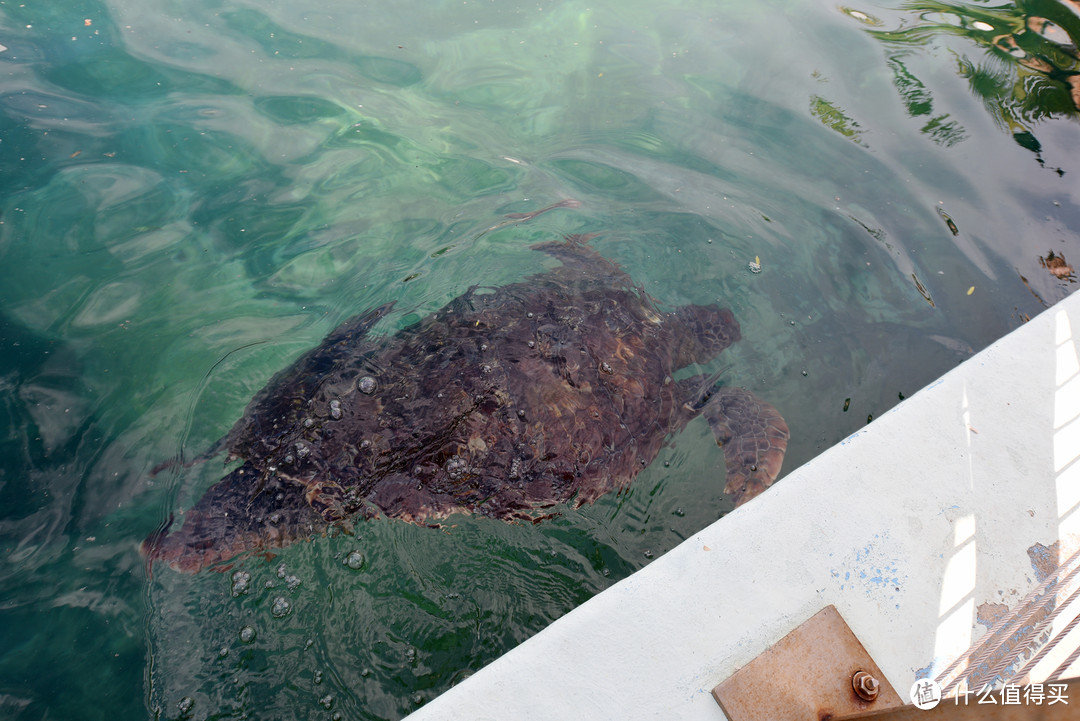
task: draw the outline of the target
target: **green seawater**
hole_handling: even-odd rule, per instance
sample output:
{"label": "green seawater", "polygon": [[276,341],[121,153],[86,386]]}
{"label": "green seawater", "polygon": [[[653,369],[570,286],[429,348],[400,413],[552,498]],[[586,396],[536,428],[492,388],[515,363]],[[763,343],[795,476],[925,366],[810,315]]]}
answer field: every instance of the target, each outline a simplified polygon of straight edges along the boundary
{"label": "green seawater", "polygon": [[[696,421],[626,490],[537,526],[456,515],[440,530],[382,521],[193,576],[145,567],[138,545],[222,476],[222,457],[191,464],[232,426],[265,382],[347,317],[390,300],[397,304],[375,333],[393,333],[475,285],[513,283],[551,263],[527,246],[571,233],[600,233],[592,243],[665,305],[721,302],[736,314],[744,338],[707,368],[777,405],[793,430],[785,470],[802,464],[1070,292],[1080,251],[1079,18],[1069,3],[776,0],[413,1],[303,0],[2,0],[0,15],[0,719],[398,719],[730,510],[723,496],[723,461],[704,421]],[[581,202],[520,223],[507,218],[571,198]]]}

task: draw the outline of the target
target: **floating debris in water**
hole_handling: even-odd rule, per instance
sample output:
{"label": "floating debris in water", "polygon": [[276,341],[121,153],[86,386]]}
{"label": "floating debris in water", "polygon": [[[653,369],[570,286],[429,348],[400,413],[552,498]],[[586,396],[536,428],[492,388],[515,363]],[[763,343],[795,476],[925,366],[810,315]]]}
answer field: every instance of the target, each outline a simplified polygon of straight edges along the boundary
{"label": "floating debris in water", "polygon": [[1035,298],[1044,308],[1050,306],[1035,289],[1031,287],[1030,283],[1026,277],[1018,273],[1019,278],[1023,284]]}
{"label": "floating debris in water", "polygon": [[838,6],[839,10],[850,17],[866,25],[875,26],[882,26],[884,23],[878,18],[861,11],[845,6]]}
{"label": "floating debris in water", "polygon": [[343,562],[348,567],[353,570],[359,570],[364,566],[365,559],[362,553],[357,550],[354,550],[347,555]]}
{"label": "floating debris in water", "polygon": [[937,208],[937,212],[942,218],[953,235],[955,236],[959,234],[958,228],[955,223],[952,219],[945,211],[940,208]]}
{"label": "floating debris in water", "polygon": [[367,395],[373,394],[377,388],[377,382],[372,376],[363,376],[358,380],[357,385],[358,390]]}
{"label": "floating debris in water", "polygon": [[936,307],[935,303],[932,298],[929,292],[916,275],[912,272],[911,276],[920,295],[929,303],[931,307]]}
{"label": "floating debris in water", "polygon": [[850,397],[845,399],[843,406],[843,412],[847,412],[848,411],[850,406],[851,399]]}
{"label": "floating debris in water", "polygon": [[748,263],[748,268],[750,272],[756,274],[761,272],[762,268],[759,256],[755,256],[755,260]]}
{"label": "floating debris in water", "polygon": [[335,420],[340,420],[342,417],[341,401],[337,399],[332,399],[329,404],[329,409],[330,417]]}
{"label": "floating debris in water", "polygon": [[1045,257],[1040,255],[1039,260],[1040,265],[1057,278],[1071,282],[1076,282],[1076,278],[1072,267],[1061,254],[1056,254],[1051,249]]}
{"label": "floating debris in water", "polygon": [[239,638],[242,643],[248,644],[254,641],[257,635],[255,629],[250,626],[244,626],[239,633]]}

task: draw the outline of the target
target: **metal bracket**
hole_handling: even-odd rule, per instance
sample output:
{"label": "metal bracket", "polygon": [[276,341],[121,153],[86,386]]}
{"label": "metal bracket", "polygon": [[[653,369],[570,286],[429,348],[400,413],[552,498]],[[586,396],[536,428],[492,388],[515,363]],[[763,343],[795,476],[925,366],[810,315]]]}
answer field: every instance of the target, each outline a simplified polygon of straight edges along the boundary
{"label": "metal bracket", "polygon": [[713,689],[713,695],[730,721],[822,721],[869,711],[899,707],[904,703],[834,606],[830,604]]}

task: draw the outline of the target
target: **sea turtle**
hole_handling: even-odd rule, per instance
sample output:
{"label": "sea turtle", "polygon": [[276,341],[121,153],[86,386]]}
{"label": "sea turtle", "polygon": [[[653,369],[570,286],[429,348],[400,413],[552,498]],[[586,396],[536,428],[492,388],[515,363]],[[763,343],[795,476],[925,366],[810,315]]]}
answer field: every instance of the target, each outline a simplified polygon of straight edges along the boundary
{"label": "sea turtle", "polygon": [[790,434],[777,409],[741,388],[722,386],[702,374],[675,380],[678,369],[709,361],[741,336],[731,311],[715,305],[688,305],[666,312],[622,270],[587,245],[591,235],[533,245],[562,264],[514,284],[492,288],[476,285],[441,309],[388,337],[372,337],[368,331],[392,309],[389,303],[347,321],[265,386],[221,443],[241,464],[210,489],[185,515],[180,529],[156,533],[143,546],[149,561],[160,560],[179,570],[193,572],[245,553],[274,548],[376,515],[431,524],[457,511],[533,521],[549,516],[559,504],[578,506],[629,483],[694,416],[704,414],[725,454],[727,491],[738,505],[765,490],[778,474]]}

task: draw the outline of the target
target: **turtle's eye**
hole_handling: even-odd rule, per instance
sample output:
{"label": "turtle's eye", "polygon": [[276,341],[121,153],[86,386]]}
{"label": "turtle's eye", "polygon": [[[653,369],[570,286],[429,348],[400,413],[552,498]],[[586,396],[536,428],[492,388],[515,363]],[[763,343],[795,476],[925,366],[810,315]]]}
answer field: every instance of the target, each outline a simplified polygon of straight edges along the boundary
{"label": "turtle's eye", "polygon": [[705,406],[714,393],[714,387],[709,387],[700,393],[697,399],[692,403],[692,407],[696,410],[699,410]]}

